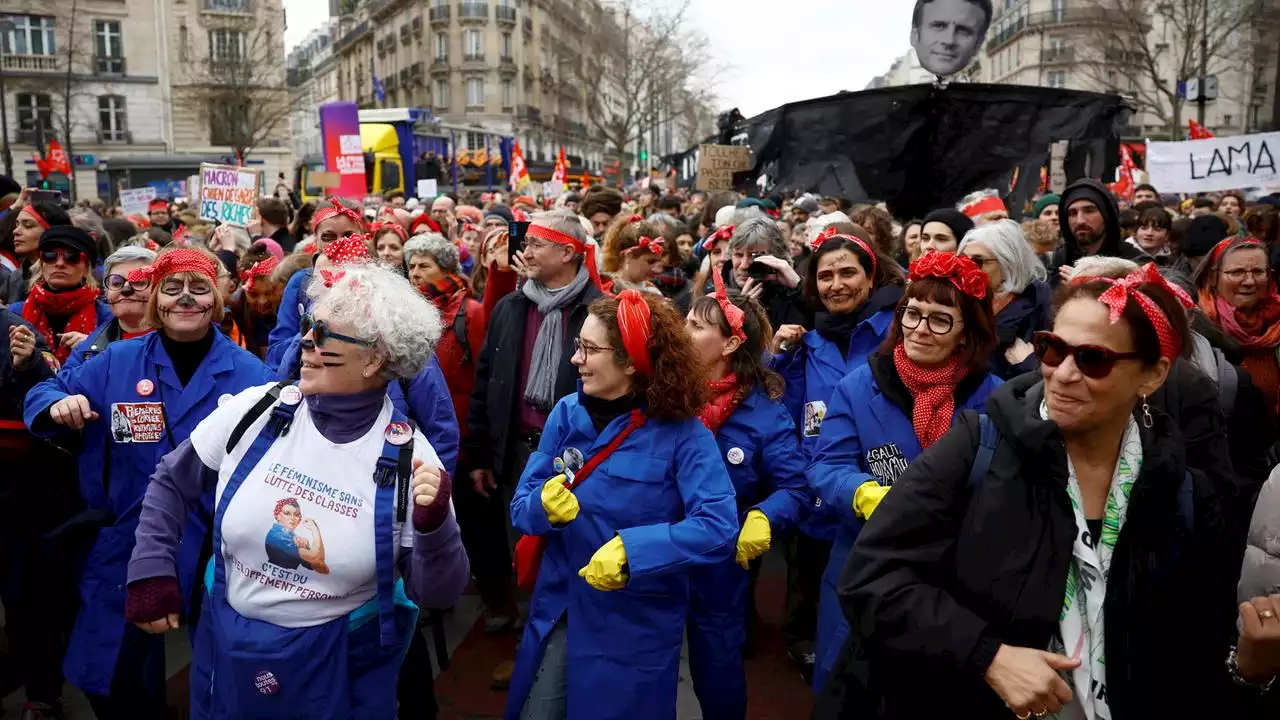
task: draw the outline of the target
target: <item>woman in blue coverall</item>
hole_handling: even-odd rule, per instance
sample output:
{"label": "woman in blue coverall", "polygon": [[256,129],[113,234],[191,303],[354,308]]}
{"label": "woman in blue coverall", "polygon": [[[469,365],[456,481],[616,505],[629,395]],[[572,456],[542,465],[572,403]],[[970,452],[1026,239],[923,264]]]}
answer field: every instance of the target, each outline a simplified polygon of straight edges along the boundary
{"label": "woman in blue coverall", "polygon": [[712,431],[733,482],[742,529],[738,537],[736,557],[693,570],[688,635],[692,680],[705,720],[745,720],[747,704],[747,692],[743,659],[750,591],[748,564],[769,549],[774,532],[793,527],[812,503],[794,422],[782,401],[783,380],[767,368],[762,361],[765,345],[772,334],[766,313],[759,303],[736,292],[727,294],[719,272],[715,272],[715,294],[697,298],[685,320],[702,366],[708,369],[709,400],[699,415],[705,425]]}
{"label": "woman in blue coverall", "polygon": [[[776,330],[771,349],[774,355],[770,366],[785,378],[785,402],[800,433],[801,447],[807,460],[813,458],[819,431],[836,385],[853,370],[865,364],[868,356],[882,343],[892,323],[894,309],[903,295],[902,271],[890,257],[878,253],[868,238],[853,234],[861,231],[850,223],[836,223],[809,243],[813,254],[807,260],[803,295],[815,314],[815,329],[806,332],[800,325],[784,325]],[[783,629],[790,657],[807,673],[813,670],[817,604],[823,571],[839,524],[834,513],[823,511],[820,498],[815,498],[814,505],[801,520],[800,529],[788,544],[789,580],[788,617]]]}
{"label": "woman in blue coverall", "polygon": [[733,486],[714,438],[697,417],[706,400],[705,375],[679,314],[662,298],[627,289],[617,297],[594,301],[576,341],[572,361],[582,377],[579,392],[561,399],[551,410],[538,448],[527,464],[511,505],[512,524],[527,536],[517,549],[518,575],[528,572],[526,547],[538,537],[545,544],[525,630],[517,655],[505,716],[509,720],[606,720],[675,718],[680,651],[688,614],[691,570],[731,558],[738,529]]}
{"label": "woman in blue coverall", "polygon": [[862,524],[912,460],[948,430],[956,414],[963,409],[983,409],[987,397],[1001,382],[987,371],[988,357],[996,341],[987,277],[967,258],[935,251],[910,264],[907,288],[882,349],[837,385],[819,435],[817,448],[807,472],[817,498],[838,517],[839,527],[823,577],[819,609],[814,690],[819,694],[849,634],[849,626],[837,601],[836,586]]}
{"label": "woman in blue coverall", "polygon": [[[271,380],[271,372],[256,358],[214,329],[223,311],[216,284],[215,259],[205,251],[182,248],[161,252],[151,270],[152,292],[145,319],[159,331],[135,340],[112,343],[105,351],[33,388],[26,397],[24,419],[33,434],[44,438],[59,432],[82,431],[83,447],[79,460],[81,492],[91,512],[96,512],[101,526],[80,578],[81,606],[65,661],[67,680],[87,694],[98,719],[161,717],[165,711],[164,644],[124,621],[126,571],[144,492],[160,458],[187,438],[196,425],[216,408],[220,398]],[[199,508],[190,508],[178,572],[185,598],[190,598],[198,558],[212,510],[212,496],[206,496]]]}

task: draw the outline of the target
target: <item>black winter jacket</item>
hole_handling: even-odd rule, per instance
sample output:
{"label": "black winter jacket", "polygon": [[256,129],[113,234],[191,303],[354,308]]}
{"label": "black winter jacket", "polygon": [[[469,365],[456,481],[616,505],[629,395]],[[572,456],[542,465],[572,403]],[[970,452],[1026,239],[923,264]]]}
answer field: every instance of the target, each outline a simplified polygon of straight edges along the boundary
{"label": "black winter jacket", "polygon": [[[476,364],[476,377],[467,421],[468,431],[464,446],[468,467],[491,469],[499,480],[507,470],[505,463],[526,379],[518,375],[521,356],[525,340],[526,322],[532,302],[518,288],[498,301],[489,319],[484,344]],[[565,333],[561,364],[555,381],[554,402],[576,391],[579,374],[571,362],[573,341],[578,335],[587,316],[588,306],[604,294],[593,284],[588,284],[574,304],[569,306],[564,325]]]}
{"label": "black winter jacket", "polygon": [[[1058,427],[1038,416],[1044,385],[1034,374],[1013,379],[990,396],[986,408],[1001,437],[987,475],[970,491],[968,476],[980,442],[977,414],[963,413],[947,434],[910,465],[861,532],[840,582],[839,595],[853,631],[840,678],[846,692],[841,708],[818,707],[815,718],[898,718],[953,717],[1005,720],[1012,714],[983,678],[1001,644],[1046,649],[1057,632],[1076,526],[1066,490],[1067,460]],[[1156,410],[1154,428],[1142,430],[1144,465],[1131,494],[1128,513],[1112,561],[1105,601],[1108,698],[1114,720],[1134,720],[1163,717],[1235,717],[1237,696],[1223,665],[1229,648],[1236,641],[1235,568],[1224,561],[1223,517],[1212,480],[1192,470],[1192,517],[1184,517],[1177,496],[1188,476],[1180,441],[1169,418]]]}
{"label": "black winter jacket", "polygon": [[42,336],[36,332],[36,346],[32,360],[25,369],[17,370],[12,367],[9,340],[9,328],[16,325],[24,325],[34,330],[31,325],[6,307],[0,307],[0,420],[22,422],[25,395],[29,389],[40,382],[53,377],[55,373],[42,357],[42,353],[48,353],[49,349]]}
{"label": "black winter jacket", "polygon": [[1150,257],[1133,244],[1124,241],[1119,216],[1119,210],[1113,195],[1105,186],[1095,180],[1084,178],[1073,183],[1062,193],[1060,207],[1060,229],[1063,242],[1049,257],[1047,264],[1049,285],[1056,288],[1060,282],[1059,269],[1064,266],[1069,266],[1085,255],[1071,231],[1068,213],[1070,203],[1080,200],[1090,200],[1098,207],[1105,220],[1105,238],[1095,255],[1126,258],[1142,264],[1153,261]]}

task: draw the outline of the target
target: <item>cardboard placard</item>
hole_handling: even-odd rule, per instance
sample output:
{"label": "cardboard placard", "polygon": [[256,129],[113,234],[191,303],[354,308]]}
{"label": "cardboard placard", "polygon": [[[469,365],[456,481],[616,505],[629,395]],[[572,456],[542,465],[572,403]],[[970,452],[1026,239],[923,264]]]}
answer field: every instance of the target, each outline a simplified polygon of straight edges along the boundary
{"label": "cardboard placard", "polygon": [[326,189],[336,188],[340,186],[341,182],[341,175],[335,172],[321,171],[309,171],[308,176],[308,181],[311,186]]}
{"label": "cardboard placard", "polygon": [[124,215],[147,215],[149,202],[157,197],[156,187],[147,187],[128,189],[120,189],[119,198]]}
{"label": "cardboard placard", "polygon": [[746,147],[718,145],[700,145],[698,155],[698,164],[697,169],[698,177],[696,190],[729,190],[733,188],[733,173],[751,169],[750,149]]}
{"label": "cardboard placard", "polygon": [[218,165],[205,163],[201,165],[200,180],[200,218],[244,228],[250,220],[254,206],[259,196],[260,170],[250,168]]}
{"label": "cardboard placard", "polygon": [[1280,133],[1273,132],[1177,142],[1148,142],[1146,167],[1150,182],[1163,192],[1184,193],[1212,192],[1241,188],[1266,188],[1280,183]]}

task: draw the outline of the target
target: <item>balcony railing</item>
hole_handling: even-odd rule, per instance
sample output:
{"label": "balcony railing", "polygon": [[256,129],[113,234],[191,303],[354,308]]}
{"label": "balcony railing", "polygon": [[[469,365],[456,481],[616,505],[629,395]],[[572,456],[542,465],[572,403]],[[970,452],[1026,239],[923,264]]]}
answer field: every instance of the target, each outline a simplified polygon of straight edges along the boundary
{"label": "balcony railing", "polygon": [[441,24],[448,24],[451,16],[451,7],[447,6],[434,6],[429,9],[428,17],[430,24],[434,25]]}
{"label": "balcony railing", "polygon": [[99,129],[96,134],[98,143],[116,143],[133,144],[133,137],[131,131]]}
{"label": "balcony railing", "polygon": [[95,74],[104,75],[124,75],[126,66],[125,58],[121,57],[95,57]]}
{"label": "balcony railing", "polygon": [[1063,47],[1059,48],[1049,48],[1041,51],[1041,64],[1065,64],[1074,62],[1075,53],[1075,49],[1068,47]]}
{"label": "balcony railing", "polygon": [[463,61],[469,63],[477,63],[475,62],[483,63],[485,59],[485,55],[482,51],[478,53],[464,53]]}
{"label": "balcony railing", "polygon": [[58,57],[54,55],[2,55],[0,59],[0,64],[6,72],[53,72],[58,70]]}
{"label": "balcony railing", "polygon": [[497,23],[515,25],[517,18],[517,10],[513,7],[500,5],[495,8]]}
{"label": "balcony railing", "polygon": [[535,124],[541,124],[542,120],[542,114],[540,109],[532,106],[525,105],[520,107],[519,112],[520,119],[528,121]]}
{"label": "balcony railing", "polygon": [[1081,7],[1083,8],[1065,8],[1021,16],[1011,24],[990,35],[986,44],[986,52],[993,52],[1008,43],[1021,33],[1030,29],[1051,27],[1068,24],[1078,24],[1107,22],[1111,13],[1101,8]]}
{"label": "balcony railing", "polygon": [[459,14],[459,19],[463,21],[474,20],[479,20],[483,21],[488,19],[488,4],[483,2],[462,2],[458,4]]}
{"label": "balcony railing", "polygon": [[201,5],[202,10],[206,12],[232,13],[241,14],[252,14],[254,10],[253,0],[202,0]]}
{"label": "balcony railing", "polygon": [[335,49],[340,50],[344,47],[354,43],[365,35],[369,30],[369,22],[365,21],[360,24],[346,33],[337,44]]}

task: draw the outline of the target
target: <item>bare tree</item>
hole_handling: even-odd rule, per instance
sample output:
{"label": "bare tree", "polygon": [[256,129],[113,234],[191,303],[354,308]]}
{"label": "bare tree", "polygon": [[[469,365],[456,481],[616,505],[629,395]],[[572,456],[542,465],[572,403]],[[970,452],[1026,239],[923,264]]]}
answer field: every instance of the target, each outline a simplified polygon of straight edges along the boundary
{"label": "bare tree", "polygon": [[1253,54],[1249,40],[1254,24],[1262,22],[1270,0],[1085,0],[1084,6],[1066,10],[1069,20],[1084,21],[1087,27],[1075,52],[1075,64],[1094,85],[1130,97],[1138,111],[1149,113],[1167,127],[1169,138],[1182,138],[1186,97],[1179,84],[1189,79],[1238,72]]}
{"label": "bare tree", "polygon": [[291,96],[286,85],[285,65],[280,61],[282,38],[266,19],[247,16],[243,18],[221,19],[218,25],[209,29],[209,55],[203,58],[190,47],[183,52],[200,60],[186,63],[182,82],[188,95],[208,117],[212,144],[230,147],[242,163],[254,149],[263,146],[287,126],[289,115],[301,98]]}
{"label": "bare tree", "polygon": [[661,120],[687,117],[698,112],[697,104],[709,102],[707,91],[718,72],[705,50],[708,41],[689,28],[686,16],[691,0],[681,0],[673,7],[665,8],[632,0],[619,0],[590,38],[581,59],[572,64],[574,75],[582,91],[584,109],[591,127],[604,138],[607,150],[612,149],[624,165],[630,158],[629,148]]}

